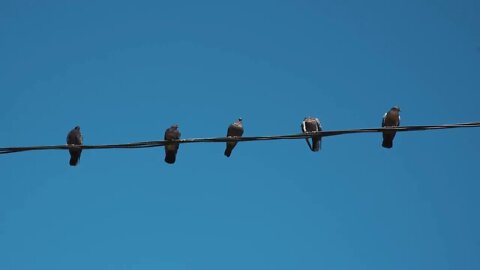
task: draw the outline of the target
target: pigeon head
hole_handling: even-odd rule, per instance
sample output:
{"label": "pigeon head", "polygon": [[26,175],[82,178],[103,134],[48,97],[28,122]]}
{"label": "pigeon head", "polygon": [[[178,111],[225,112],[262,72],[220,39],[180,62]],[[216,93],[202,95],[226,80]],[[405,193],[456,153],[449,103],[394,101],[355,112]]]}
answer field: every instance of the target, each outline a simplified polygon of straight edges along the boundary
{"label": "pigeon head", "polygon": [[396,111],[400,112],[401,111],[399,106],[395,106],[390,109]]}
{"label": "pigeon head", "polygon": [[240,116],[238,119],[239,122],[242,122],[243,120]]}
{"label": "pigeon head", "polygon": [[178,129],[178,124],[173,124],[171,127],[171,128],[176,129]]}
{"label": "pigeon head", "polygon": [[73,129],[77,130],[80,130],[80,126],[77,126]]}

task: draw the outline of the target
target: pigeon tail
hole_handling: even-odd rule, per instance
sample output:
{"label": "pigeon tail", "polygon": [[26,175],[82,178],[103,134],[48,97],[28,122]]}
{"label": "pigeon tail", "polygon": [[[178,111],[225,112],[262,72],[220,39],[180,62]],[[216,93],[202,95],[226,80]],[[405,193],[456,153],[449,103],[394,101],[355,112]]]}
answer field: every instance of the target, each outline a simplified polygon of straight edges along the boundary
{"label": "pigeon tail", "polygon": [[231,154],[236,145],[235,141],[234,143],[230,142],[227,142],[226,147],[224,154],[226,157],[230,157]]}
{"label": "pigeon tail", "polygon": [[312,151],[317,152],[321,149],[321,138],[317,137],[313,137],[312,140]]}
{"label": "pigeon tail", "polygon": [[384,133],[383,136],[383,138],[382,147],[387,148],[392,148],[393,146],[393,141],[395,134],[388,134]]}
{"label": "pigeon tail", "polygon": [[382,147],[387,148],[389,149],[393,147],[393,141],[389,140],[383,140],[382,145]]}
{"label": "pigeon tail", "polygon": [[76,158],[72,157],[70,159],[69,165],[72,166],[76,166],[78,162],[78,160]]}
{"label": "pigeon tail", "polygon": [[81,153],[81,151],[70,150],[69,153],[70,151],[70,157],[71,155],[69,163],[71,166],[76,166],[78,163],[80,159]]}
{"label": "pigeon tail", "polygon": [[79,156],[76,156],[72,155],[69,162],[70,166],[76,166],[78,164],[79,160]]}
{"label": "pigeon tail", "polygon": [[227,146],[225,150],[224,154],[226,157],[230,157],[231,153],[232,153],[233,147],[229,146]]}
{"label": "pigeon tail", "polygon": [[174,152],[167,151],[165,157],[165,162],[170,164],[174,164],[176,160],[176,153]]}

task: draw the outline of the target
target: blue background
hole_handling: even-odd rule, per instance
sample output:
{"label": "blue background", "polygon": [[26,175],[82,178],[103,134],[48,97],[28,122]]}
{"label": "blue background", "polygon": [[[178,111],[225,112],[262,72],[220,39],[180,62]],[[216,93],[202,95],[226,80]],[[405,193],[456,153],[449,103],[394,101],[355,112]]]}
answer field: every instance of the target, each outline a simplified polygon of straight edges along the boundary
{"label": "blue background", "polygon": [[[44,1],[4,0],[0,2],[0,147],[65,144],[66,134],[76,125],[81,125],[85,144],[121,143],[162,139],[165,128],[178,122],[183,138],[225,136],[228,124],[243,116],[246,136],[298,133],[303,116],[319,116],[325,130],[379,126],[384,112],[394,105],[402,107],[402,125],[441,124],[480,120],[480,1],[247,1]],[[361,134],[325,138],[320,153],[310,152],[304,140],[239,143],[229,160],[223,156],[224,144],[182,144],[174,166],[165,164],[163,148],[132,150],[85,150],[78,167],[69,167],[67,151],[27,152],[0,156],[0,269],[469,269],[480,269],[479,165],[480,129],[398,133],[393,150],[381,148],[381,134]]]}

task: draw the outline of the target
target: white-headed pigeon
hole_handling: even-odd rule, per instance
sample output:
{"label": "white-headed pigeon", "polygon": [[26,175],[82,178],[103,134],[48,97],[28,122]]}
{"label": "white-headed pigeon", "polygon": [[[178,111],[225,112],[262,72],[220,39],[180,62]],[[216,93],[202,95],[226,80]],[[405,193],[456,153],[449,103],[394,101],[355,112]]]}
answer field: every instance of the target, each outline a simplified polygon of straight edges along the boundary
{"label": "white-headed pigeon", "polygon": [[[170,144],[165,144],[165,162],[171,164],[175,163],[176,157],[177,152],[179,148],[179,143],[168,143]],[[178,125],[174,124],[176,125],[173,125],[165,131],[164,140],[168,141],[172,141],[179,140],[181,136],[181,134],[179,130],[178,129]]]}
{"label": "white-headed pigeon", "polygon": [[[77,126],[69,132],[67,136],[67,144],[70,145],[82,145],[83,143],[83,138],[80,131],[80,128],[81,127]],[[82,150],[83,149],[77,148],[79,149],[70,148],[69,151],[71,157],[70,160],[69,164],[72,166],[76,166],[79,162]]]}
{"label": "white-headed pigeon", "polygon": [[[243,134],[244,130],[243,125],[242,118],[239,118],[238,120],[231,124],[228,128],[227,133],[227,137],[241,137]],[[235,147],[237,143],[237,141],[230,141],[226,143],[226,148],[224,154],[226,157],[230,157],[232,151]]]}
{"label": "white-headed pigeon", "polygon": [[[382,121],[382,127],[398,127],[400,124],[400,108],[397,106],[393,106],[389,111],[385,113],[383,118]],[[383,134],[383,138],[382,147],[387,148],[392,148],[393,146],[393,142],[396,132],[394,131],[384,131]]]}
{"label": "white-headed pigeon", "polygon": [[[305,117],[301,125],[302,131],[304,133],[308,133],[312,132],[321,131],[322,130],[320,122],[318,118],[310,117]],[[310,142],[308,138],[306,138],[307,143],[311,150],[315,152],[319,151],[321,147],[321,136],[319,135],[314,135],[316,136],[312,136],[312,141],[311,145]]]}

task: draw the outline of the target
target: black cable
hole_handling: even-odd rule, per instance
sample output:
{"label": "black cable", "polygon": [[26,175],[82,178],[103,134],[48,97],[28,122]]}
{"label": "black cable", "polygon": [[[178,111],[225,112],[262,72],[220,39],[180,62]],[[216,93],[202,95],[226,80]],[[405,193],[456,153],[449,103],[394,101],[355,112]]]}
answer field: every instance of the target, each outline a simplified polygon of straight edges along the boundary
{"label": "black cable", "polygon": [[[364,133],[369,133],[389,131],[403,132],[412,131],[437,130],[442,129],[480,127],[480,122],[470,122],[468,123],[462,123],[439,125],[407,126],[397,127],[373,128],[353,129],[345,130],[323,131],[285,135],[261,136],[239,137],[225,137],[203,138],[199,138],[181,139],[174,142],[179,144],[192,143],[215,143],[233,141],[245,142],[250,141],[286,140],[310,138],[315,135],[319,135],[323,137],[335,136],[347,134]],[[161,140],[162,141],[150,141],[120,144],[94,145],[66,145],[44,146],[16,147],[12,147],[0,148],[0,154],[5,154],[28,151],[49,150],[84,149],[126,149],[137,148],[160,147],[173,142]]]}

